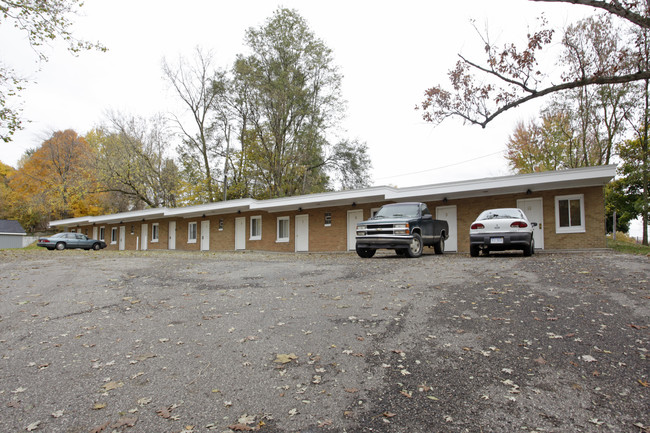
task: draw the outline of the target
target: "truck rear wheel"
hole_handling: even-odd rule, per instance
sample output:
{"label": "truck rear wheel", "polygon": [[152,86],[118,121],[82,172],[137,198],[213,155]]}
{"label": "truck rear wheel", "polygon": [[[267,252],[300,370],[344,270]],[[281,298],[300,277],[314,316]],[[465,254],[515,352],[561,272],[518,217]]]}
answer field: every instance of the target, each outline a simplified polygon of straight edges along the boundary
{"label": "truck rear wheel", "polygon": [[421,256],[423,247],[421,236],[417,233],[412,233],[413,238],[406,252],[409,257],[414,258]]}
{"label": "truck rear wheel", "polygon": [[445,244],[444,233],[443,233],[440,238],[438,242],[434,243],[434,246],[433,244],[435,254],[443,254],[445,248]]}
{"label": "truck rear wheel", "polygon": [[357,254],[362,258],[369,258],[373,257],[376,251],[376,249],[368,248],[361,248],[357,247],[356,250]]}

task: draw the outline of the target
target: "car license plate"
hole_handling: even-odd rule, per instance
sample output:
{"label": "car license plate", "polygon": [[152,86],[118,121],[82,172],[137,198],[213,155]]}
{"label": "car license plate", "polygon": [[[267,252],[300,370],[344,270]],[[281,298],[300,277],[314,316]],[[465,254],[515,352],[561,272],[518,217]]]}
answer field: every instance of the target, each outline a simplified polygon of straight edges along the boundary
{"label": "car license plate", "polygon": [[490,239],[490,243],[493,244],[503,244],[504,242],[504,238],[500,237],[494,237]]}

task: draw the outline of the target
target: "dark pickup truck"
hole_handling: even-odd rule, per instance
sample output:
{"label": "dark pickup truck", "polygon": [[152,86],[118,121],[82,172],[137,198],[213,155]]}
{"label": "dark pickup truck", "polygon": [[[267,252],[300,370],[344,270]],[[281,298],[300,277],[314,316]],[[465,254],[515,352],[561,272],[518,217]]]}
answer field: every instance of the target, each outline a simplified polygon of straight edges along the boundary
{"label": "dark pickup truck", "polygon": [[366,221],[358,223],[356,229],[356,253],[363,258],[369,258],[373,256],[377,249],[394,249],[398,255],[407,255],[411,257],[418,257],[422,254],[423,246],[433,247],[436,254],[442,254],[444,250],[444,244],[449,235],[448,223],[443,220],[435,220],[427,207],[424,203],[397,203],[383,206],[374,217]]}

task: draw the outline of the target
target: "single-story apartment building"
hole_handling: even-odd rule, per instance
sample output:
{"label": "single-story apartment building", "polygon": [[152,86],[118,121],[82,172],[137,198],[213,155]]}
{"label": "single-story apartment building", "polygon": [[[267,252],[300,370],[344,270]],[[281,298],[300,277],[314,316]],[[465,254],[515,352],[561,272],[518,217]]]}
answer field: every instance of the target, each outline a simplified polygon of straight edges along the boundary
{"label": "single-story apartment building", "polygon": [[26,233],[19,221],[13,220],[0,219],[0,249],[11,248],[23,248],[23,240],[26,235]]}
{"label": "single-story apartment building", "polygon": [[426,203],[436,218],[449,222],[450,236],[445,245],[446,251],[469,252],[469,226],[482,210],[501,207],[520,207],[532,222],[538,223],[535,229],[535,245],[537,249],[585,249],[605,247],[604,187],[616,174],[616,165],[609,165],[539,173],[503,176],[402,188],[383,186],[363,189],[305,195],[263,200],[241,199],[177,208],[157,208],[107,215],[81,217],[50,222],[50,226],[84,233],[97,239],[105,240],[111,250],[145,250],[168,249],[214,251],[254,250],[288,252],[330,252],[355,250],[356,223],[369,218],[385,203],[417,201]]}

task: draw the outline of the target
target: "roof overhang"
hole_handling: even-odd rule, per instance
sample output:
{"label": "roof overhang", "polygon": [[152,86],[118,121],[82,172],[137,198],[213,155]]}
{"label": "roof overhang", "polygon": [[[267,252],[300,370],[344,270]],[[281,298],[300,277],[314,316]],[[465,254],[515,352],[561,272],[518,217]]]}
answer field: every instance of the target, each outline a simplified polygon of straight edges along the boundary
{"label": "roof overhang", "polygon": [[409,201],[437,201],[529,192],[598,186],[605,186],[616,174],[616,165],[601,166],[519,175],[514,175],[402,188],[384,186],[355,190],[322,193],[263,200],[255,200],[250,198],[233,200],[179,208],[157,208],[100,216],[89,216],[49,222],[51,227],[66,226],[71,227],[83,225],[114,224],[164,218],[194,218],[259,210],[273,213],[342,206],[353,206],[359,204],[390,201],[398,202]]}
{"label": "roof overhang", "polygon": [[248,198],[244,199],[225,201],[187,207],[168,209],[164,217],[173,217],[192,218],[213,215],[236,213],[248,211],[252,205],[257,201],[253,199]]}
{"label": "roof overhang", "polygon": [[384,201],[387,193],[394,189],[389,187],[375,187],[364,189],[322,193],[288,197],[258,201],[251,206],[251,210],[261,210],[269,212],[280,212],[307,209],[353,205],[380,201]]}
{"label": "roof overhang", "polygon": [[616,165],[608,165],[567,170],[515,175],[439,184],[398,189],[386,196],[387,200],[401,201],[416,198],[422,201],[436,201],[446,199],[457,199],[539,191],[597,186],[604,186],[616,175]]}

